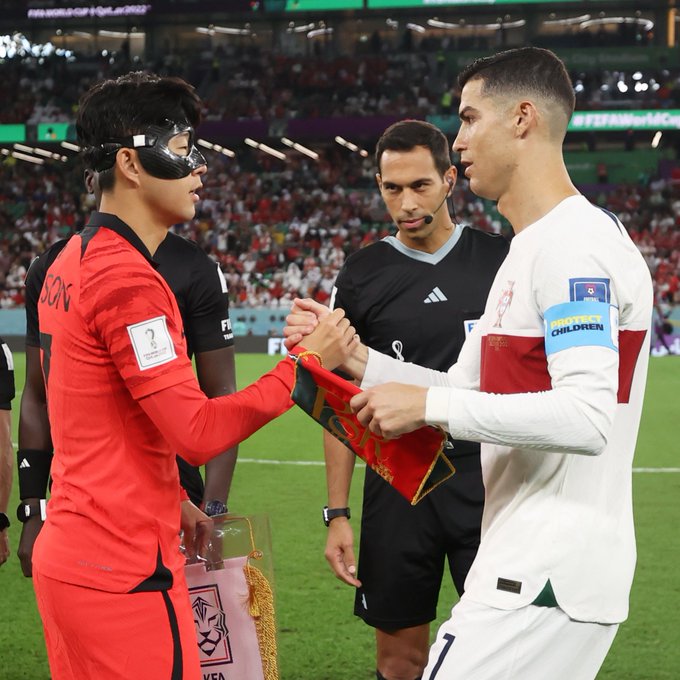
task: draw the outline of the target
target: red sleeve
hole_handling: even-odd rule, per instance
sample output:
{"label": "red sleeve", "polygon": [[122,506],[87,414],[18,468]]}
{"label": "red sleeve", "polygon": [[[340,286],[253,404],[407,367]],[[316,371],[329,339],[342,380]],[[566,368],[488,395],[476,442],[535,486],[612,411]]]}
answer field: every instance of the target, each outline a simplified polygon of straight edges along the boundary
{"label": "red sleeve", "polygon": [[185,487],[180,486],[180,502],[185,502],[183,501],[191,500],[190,499],[187,492],[184,488]]}
{"label": "red sleeve", "polygon": [[168,286],[147,262],[140,260],[125,262],[125,271],[113,280],[102,276],[98,270],[86,277],[80,297],[86,305],[85,318],[110,355],[133,398],[140,399],[155,391],[160,391],[191,378],[193,371],[187,355],[179,310]]}
{"label": "red sleeve", "polygon": [[158,428],[175,451],[193,465],[200,465],[247,438],[260,428],[290,408],[293,403],[290,397],[294,379],[294,362],[290,359],[284,359],[273,369],[245,389],[228,395],[208,399],[200,389],[196,380],[189,380],[155,392],[139,400],[140,405]]}

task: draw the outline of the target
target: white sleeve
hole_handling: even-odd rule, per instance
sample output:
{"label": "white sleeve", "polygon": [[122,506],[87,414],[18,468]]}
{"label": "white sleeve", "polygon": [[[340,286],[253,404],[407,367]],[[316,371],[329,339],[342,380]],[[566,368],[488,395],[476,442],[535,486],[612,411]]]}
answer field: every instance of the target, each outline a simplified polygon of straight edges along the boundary
{"label": "white sleeve", "polygon": [[[441,386],[431,387],[428,392],[426,407],[426,423],[445,428],[453,437],[508,446],[598,455],[605,448],[616,410],[619,356],[615,348],[585,345],[569,347],[548,354],[547,365],[553,390],[512,394],[495,394]],[[570,304],[569,281],[580,275],[598,277],[611,282],[611,309],[616,313],[616,293],[612,273],[599,256],[578,244],[572,247],[562,243],[559,248],[546,249],[535,262],[532,277],[533,303],[542,320],[547,311],[564,304]]]}
{"label": "white sleeve", "polygon": [[376,385],[394,381],[426,387],[433,386],[451,386],[463,388],[467,390],[479,390],[479,376],[481,336],[478,323],[473,330],[461,349],[457,363],[450,368],[447,373],[430,369],[411,363],[403,362],[369,348],[368,358],[361,386],[363,390]]}
{"label": "white sleeve", "polygon": [[[550,362],[553,390],[544,392],[512,394],[494,394],[449,387],[429,387],[426,406],[426,420],[428,424],[441,426],[455,438],[517,447],[598,455],[604,448],[615,410],[618,358],[614,351],[596,347],[579,347],[562,351],[558,361]],[[596,371],[581,370],[578,366],[598,366]]]}

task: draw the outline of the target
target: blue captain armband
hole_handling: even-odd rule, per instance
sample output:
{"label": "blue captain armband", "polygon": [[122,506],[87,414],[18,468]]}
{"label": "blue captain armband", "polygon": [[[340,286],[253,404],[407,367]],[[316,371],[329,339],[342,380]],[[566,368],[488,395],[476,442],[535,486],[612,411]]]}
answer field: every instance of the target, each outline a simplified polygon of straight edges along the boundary
{"label": "blue captain armband", "polygon": [[546,356],[573,347],[586,346],[598,346],[605,347],[618,351],[618,308],[606,302],[590,301],[575,301],[556,305],[546,310],[544,316],[545,342]]}

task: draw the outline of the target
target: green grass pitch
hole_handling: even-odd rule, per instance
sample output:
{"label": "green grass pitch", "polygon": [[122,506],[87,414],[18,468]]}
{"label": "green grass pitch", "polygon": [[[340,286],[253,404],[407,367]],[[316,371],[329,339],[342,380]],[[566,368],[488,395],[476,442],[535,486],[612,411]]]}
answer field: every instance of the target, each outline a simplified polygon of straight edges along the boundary
{"label": "green grass pitch", "polygon": [[[372,631],[352,615],[353,591],[332,577],[323,557],[326,531],[320,516],[326,497],[320,429],[301,411],[294,409],[243,443],[229,505],[233,513],[268,514],[272,525],[281,679],[286,680],[373,680],[374,676],[374,647]],[[629,620],[622,626],[598,679],[606,680],[670,680],[680,677],[680,529],[680,472],[641,471],[634,473],[634,492],[638,546],[638,561]],[[4,680],[48,680],[49,675],[39,619],[30,580],[22,577],[16,555],[19,529],[15,520],[10,530],[11,558],[0,570],[1,611],[0,616],[0,677]],[[651,360],[645,411],[636,456],[635,468],[680,468],[678,393],[680,389],[680,358],[668,357]],[[239,384],[246,385],[274,364],[276,358],[263,355],[238,355]],[[445,583],[441,593],[438,621],[445,619],[456,597],[451,584]],[[358,468],[352,493],[353,525],[358,527],[362,473]],[[23,384],[24,356],[15,354],[18,391]],[[16,483],[10,509],[10,518],[17,503]],[[19,398],[15,401],[14,427],[16,432]],[[292,464],[304,460],[312,465]]]}

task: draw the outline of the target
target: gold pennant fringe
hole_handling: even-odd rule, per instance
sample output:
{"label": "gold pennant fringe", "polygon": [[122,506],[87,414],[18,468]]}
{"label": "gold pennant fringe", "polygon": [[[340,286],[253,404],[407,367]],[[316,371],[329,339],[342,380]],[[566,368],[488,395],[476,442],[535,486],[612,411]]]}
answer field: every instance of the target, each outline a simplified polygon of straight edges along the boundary
{"label": "gold pennant fringe", "polygon": [[262,664],[264,680],[279,680],[279,676],[277,660],[277,647],[276,626],[273,590],[268,580],[261,570],[250,564],[251,560],[261,559],[263,555],[262,551],[256,548],[252,524],[248,517],[229,516],[229,519],[244,520],[248,526],[252,550],[244,567],[244,573],[248,588],[248,594],[247,603],[249,614],[254,620]]}
{"label": "gold pennant fringe", "polygon": [[248,603],[249,613],[254,620],[262,662],[264,680],[279,680],[277,660],[277,650],[276,627],[274,607],[274,597],[271,585],[261,570],[247,563],[244,569],[245,577],[249,587],[249,598]]}

